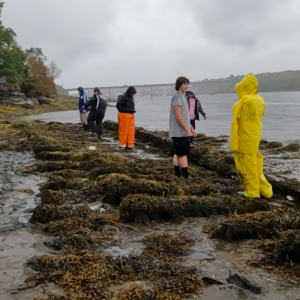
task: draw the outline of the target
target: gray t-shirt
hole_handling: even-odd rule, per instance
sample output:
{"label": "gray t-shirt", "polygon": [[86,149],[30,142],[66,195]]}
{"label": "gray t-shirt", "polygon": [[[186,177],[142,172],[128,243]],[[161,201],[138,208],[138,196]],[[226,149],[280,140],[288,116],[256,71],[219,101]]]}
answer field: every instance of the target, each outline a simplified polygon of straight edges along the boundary
{"label": "gray t-shirt", "polygon": [[172,97],[171,102],[170,114],[169,125],[169,136],[172,137],[187,137],[187,134],[185,130],[181,126],[178,122],[175,116],[174,107],[177,106],[181,106],[182,109],[181,114],[185,123],[188,128],[190,128],[190,119],[189,110],[188,106],[187,101],[182,93],[176,92],[174,96]]}

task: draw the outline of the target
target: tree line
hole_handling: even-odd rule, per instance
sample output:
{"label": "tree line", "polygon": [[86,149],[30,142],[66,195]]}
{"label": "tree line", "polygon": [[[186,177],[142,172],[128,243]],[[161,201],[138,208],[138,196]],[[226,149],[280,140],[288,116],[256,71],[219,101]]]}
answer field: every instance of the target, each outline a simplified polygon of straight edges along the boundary
{"label": "tree line", "polygon": [[[261,92],[268,92],[291,91],[300,91],[300,71],[284,71],[280,72],[255,74],[259,82],[258,91]],[[231,93],[235,93],[235,85],[243,79],[244,75],[240,75],[236,76],[231,75],[227,78],[211,79],[205,79],[201,81],[197,81],[192,83],[193,87],[198,89],[198,94],[210,94]]]}
{"label": "tree line", "polygon": [[31,48],[23,51],[16,41],[16,34],[11,28],[7,28],[2,24],[1,15],[4,4],[5,3],[0,1],[0,77],[5,77],[7,82],[12,85],[20,87],[21,91],[28,95],[51,95],[56,94],[56,86],[54,82],[55,79],[59,78],[62,72],[54,62],[48,62],[47,58],[43,53],[41,48]]}

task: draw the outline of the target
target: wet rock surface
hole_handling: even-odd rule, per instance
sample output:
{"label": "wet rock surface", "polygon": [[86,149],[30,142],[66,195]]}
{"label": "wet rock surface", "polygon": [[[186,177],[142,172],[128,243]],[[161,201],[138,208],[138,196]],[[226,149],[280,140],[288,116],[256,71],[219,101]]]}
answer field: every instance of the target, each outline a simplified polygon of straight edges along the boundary
{"label": "wet rock surface", "polygon": [[[30,228],[20,228],[19,223],[32,225],[31,239],[40,239],[34,243],[32,252],[24,252],[22,263],[27,259],[26,275],[19,281],[26,286],[19,287],[24,291],[24,299],[39,297],[50,299],[237,299],[292,299],[297,293],[278,281],[277,270],[286,279],[295,279],[298,266],[298,233],[300,221],[297,207],[286,199],[286,190],[296,198],[299,181],[289,185],[290,181],[277,184],[278,179],[274,179],[274,186],[277,194],[271,202],[264,199],[247,199],[236,196],[239,185],[234,177],[236,173],[231,153],[225,150],[222,139],[199,136],[190,156],[192,180],[178,179],[172,175],[171,142],[165,132],[151,132],[137,128],[137,142],[139,146],[135,151],[119,150],[111,137],[117,136],[117,123],[105,122],[106,131],[101,142],[96,138],[80,131],[80,125],[36,121],[0,124],[2,128],[2,150],[13,150],[12,155],[34,154],[40,161],[30,160],[20,166],[22,178],[43,178],[39,193],[31,184],[24,186],[22,194],[27,197],[39,197],[33,207],[25,207],[27,222],[15,221],[14,226],[7,234],[29,232]],[[250,238],[254,241],[240,260],[238,256],[230,257],[235,250],[226,251],[218,249],[203,231],[209,233],[223,243],[223,239]],[[19,216],[18,209],[25,203],[23,198],[14,206],[9,204],[10,209],[1,213],[5,217],[15,210]],[[15,299],[15,288],[5,286],[5,299]],[[1,197],[9,191],[9,184],[3,184]],[[52,295],[48,294],[47,284],[55,284]],[[267,243],[268,247],[256,248],[256,241]],[[248,257],[258,250],[259,254],[253,261]],[[273,269],[267,264],[272,256],[273,260]],[[226,241],[226,247],[231,248],[233,242]],[[272,145],[266,150],[275,148],[280,145]],[[289,273],[284,265],[289,262]],[[46,295],[42,296],[41,289],[45,289]],[[241,249],[248,248],[238,242]],[[121,222],[134,222],[128,225]],[[282,291],[277,291],[279,285]]]}

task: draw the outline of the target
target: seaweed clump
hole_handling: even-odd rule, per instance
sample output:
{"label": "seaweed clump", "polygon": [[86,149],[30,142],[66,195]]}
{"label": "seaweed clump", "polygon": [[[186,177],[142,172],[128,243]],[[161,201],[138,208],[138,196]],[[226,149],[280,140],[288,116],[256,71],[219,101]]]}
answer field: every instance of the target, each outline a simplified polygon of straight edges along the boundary
{"label": "seaweed clump", "polygon": [[183,298],[179,295],[177,295],[173,293],[167,292],[160,292],[151,290],[142,289],[141,286],[134,284],[128,289],[120,290],[118,294],[118,296],[116,300],[180,300]]}
{"label": "seaweed clump", "polygon": [[52,221],[56,221],[61,220],[67,218],[77,217],[82,218],[87,218],[92,215],[93,212],[87,204],[69,205],[60,205],[62,206],[47,204],[43,204],[45,205],[39,205],[34,209],[30,222],[34,223],[37,222],[44,224],[49,222]]}
{"label": "seaweed clump", "polygon": [[285,270],[295,268],[295,275],[300,276],[300,229],[292,229],[279,233],[278,239],[272,240],[266,240],[261,242],[260,249],[263,250],[258,261],[254,259],[250,261],[252,265],[257,265],[259,261],[264,266],[268,265],[271,270],[277,267],[282,266],[286,266]]}
{"label": "seaweed clump", "polygon": [[93,224],[97,224],[102,225],[106,224],[110,225],[114,225],[118,222],[118,218],[116,215],[99,213],[99,211],[95,211],[91,210],[88,204],[66,205],[61,205],[41,204],[34,209],[33,214],[30,220],[33,223],[38,222],[44,224],[54,221],[65,220],[73,218],[80,218],[90,222]]}
{"label": "seaweed clump", "polygon": [[113,214],[103,214],[98,211],[92,211],[87,204],[58,206],[56,205],[43,204],[37,206],[32,215],[30,222],[34,223],[38,222],[44,224],[35,232],[43,232],[45,235],[55,237],[54,239],[45,242],[45,245],[49,248],[55,250],[63,250],[66,252],[73,252],[79,250],[81,251],[87,249],[93,251],[97,249],[97,246],[101,245],[105,242],[111,241],[118,228],[112,231],[104,229],[107,227],[116,226],[119,218]]}
{"label": "seaweed clump", "polygon": [[41,204],[63,205],[70,205],[86,203],[93,203],[99,200],[99,196],[98,196],[94,194],[92,189],[88,187],[83,186],[81,190],[64,189],[58,190],[44,189],[40,192],[38,196],[41,198]]}
{"label": "seaweed clump", "polygon": [[156,300],[156,293],[151,290],[146,290],[141,288],[141,286],[135,284],[135,285],[130,286],[128,289],[123,289],[119,291],[117,298],[117,300],[126,300],[130,299],[135,300]]}
{"label": "seaweed clump", "polygon": [[176,255],[181,255],[187,252],[188,249],[195,244],[195,240],[192,239],[185,236],[176,236],[169,234],[158,235],[154,234],[155,235],[149,235],[144,238],[143,242],[146,244],[147,248],[154,251],[170,253]]}
{"label": "seaweed clump", "polygon": [[294,230],[292,229],[284,232],[280,233],[280,238],[275,241],[274,242],[275,247],[274,249],[277,256],[282,259],[286,259],[288,257],[294,261],[296,261],[300,264],[300,230],[298,229]]}
{"label": "seaweed clump", "polygon": [[248,199],[241,197],[235,197],[227,195],[217,194],[212,194],[208,196],[199,197],[195,196],[180,196],[171,198],[152,196],[145,194],[131,194],[122,199],[120,206],[120,218],[124,221],[132,221],[144,223],[148,223],[152,220],[173,219],[178,219],[186,217],[206,217],[212,215],[230,215],[234,213],[243,213],[261,211],[266,211],[270,210],[270,206],[266,200],[258,199]]}
{"label": "seaweed clump", "polygon": [[120,203],[122,197],[125,197],[130,194],[136,194],[143,193],[151,195],[162,195],[166,193],[168,189],[168,185],[163,182],[159,182],[152,180],[134,179],[129,176],[121,174],[110,174],[107,176],[99,176],[97,179],[97,188],[99,193],[105,194],[105,201],[115,203],[115,202]]}
{"label": "seaweed clump", "polygon": [[[188,294],[197,293],[201,290],[202,282],[197,277],[197,273],[195,267],[185,267],[171,261],[131,256],[114,258],[108,254],[98,253],[87,253],[80,255],[75,255],[71,254],[60,256],[50,257],[46,255],[35,257],[27,261],[27,265],[37,272],[37,273],[27,278],[26,282],[36,281],[41,283],[47,281],[53,282],[66,289],[69,299],[112,299],[112,293],[107,289],[112,285],[121,284],[127,282],[141,280],[151,280],[154,284],[154,292],[152,292],[149,299],[170,299],[175,294],[177,300]],[[133,299],[127,297],[131,294],[135,297],[144,293],[138,288],[132,288],[131,290],[119,293],[120,299]],[[136,298],[139,299],[148,299],[146,298]]]}
{"label": "seaweed clump", "polygon": [[211,237],[216,238],[255,238],[253,239],[262,238],[275,238],[280,236],[280,232],[285,231],[289,229],[300,229],[300,215],[292,209],[287,209],[279,208],[271,211],[260,212],[262,211],[251,214],[238,215],[234,215],[221,221],[221,223],[217,225],[212,227],[211,233]]}

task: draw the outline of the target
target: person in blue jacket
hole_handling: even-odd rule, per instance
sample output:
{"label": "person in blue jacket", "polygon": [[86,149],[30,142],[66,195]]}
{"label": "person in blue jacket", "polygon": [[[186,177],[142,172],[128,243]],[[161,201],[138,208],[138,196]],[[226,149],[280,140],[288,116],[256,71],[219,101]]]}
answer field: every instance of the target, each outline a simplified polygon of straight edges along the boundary
{"label": "person in blue jacket", "polygon": [[84,131],[89,131],[89,126],[87,121],[89,113],[89,108],[87,107],[86,106],[83,110],[83,106],[87,103],[88,99],[88,98],[82,87],[80,87],[78,88],[79,96],[79,106],[80,120],[83,125],[83,126]]}

